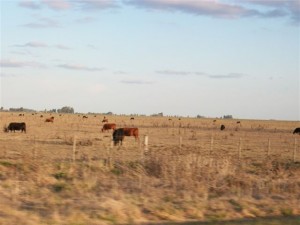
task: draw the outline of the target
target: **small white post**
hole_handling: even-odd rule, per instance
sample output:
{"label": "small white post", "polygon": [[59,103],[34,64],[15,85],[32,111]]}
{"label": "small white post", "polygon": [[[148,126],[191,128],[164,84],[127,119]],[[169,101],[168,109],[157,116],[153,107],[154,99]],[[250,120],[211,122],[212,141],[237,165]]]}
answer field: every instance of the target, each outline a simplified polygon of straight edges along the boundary
{"label": "small white post", "polygon": [[148,135],[145,135],[144,138],[144,151],[148,151]]}

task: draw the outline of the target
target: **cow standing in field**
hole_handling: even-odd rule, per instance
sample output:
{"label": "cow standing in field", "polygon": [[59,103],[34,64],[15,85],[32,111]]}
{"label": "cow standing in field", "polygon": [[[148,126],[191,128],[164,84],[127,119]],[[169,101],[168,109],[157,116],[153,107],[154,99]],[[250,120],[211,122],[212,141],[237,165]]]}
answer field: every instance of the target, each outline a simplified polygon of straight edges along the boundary
{"label": "cow standing in field", "polygon": [[116,129],[113,133],[113,139],[115,147],[119,142],[122,146],[122,143],[124,139],[125,136],[134,136],[135,138],[135,140],[139,140],[139,132],[138,128],[118,128],[120,129]]}
{"label": "cow standing in field", "polygon": [[20,131],[26,133],[26,123],[24,122],[13,122],[11,123],[6,127],[4,127],[4,132],[15,132],[17,130],[22,130]]}
{"label": "cow standing in field", "polygon": [[300,127],[297,128],[296,127],[293,133],[294,134],[299,134],[300,136]]}
{"label": "cow standing in field", "polygon": [[108,123],[108,119],[104,116],[103,121],[102,119],[102,123],[106,123],[104,122]]}
{"label": "cow standing in field", "polygon": [[52,122],[53,124],[54,120],[54,117],[53,116],[51,117],[46,119],[45,122]]}
{"label": "cow standing in field", "polygon": [[220,128],[221,132],[223,130],[225,130],[225,125],[222,124]]}
{"label": "cow standing in field", "polygon": [[112,128],[113,132],[116,128],[116,124],[114,123],[107,123],[103,125],[102,132],[109,130],[111,130]]}

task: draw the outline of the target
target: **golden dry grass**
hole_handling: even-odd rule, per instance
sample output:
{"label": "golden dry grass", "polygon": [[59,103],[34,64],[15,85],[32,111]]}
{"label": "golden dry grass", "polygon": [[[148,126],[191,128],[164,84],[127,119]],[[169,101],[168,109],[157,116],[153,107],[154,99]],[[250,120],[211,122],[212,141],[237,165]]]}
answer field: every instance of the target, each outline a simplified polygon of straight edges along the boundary
{"label": "golden dry grass", "polygon": [[[15,114],[1,112],[1,127],[10,122],[27,122],[27,133],[0,133],[0,224],[136,224],[149,221],[163,221],[224,220],[251,217],[300,215],[300,135],[292,135],[293,128],[300,126],[299,122],[242,120],[240,125],[234,120],[223,120],[184,118],[168,120],[164,117],[137,117],[132,121],[127,116],[106,116],[110,122],[116,123],[118,127],[140,127],[140,142],[135,142],[134,138],[126,137],[123,146],[113,147],[111,143],[111,132],[101,133],[103,115],[89,115],[87,119],[77,115],[54,115],[54,123],[43,122],[49,115],[44,116],[27,114],[22,118]],[[149,137],[148,150],[143,145],[144,134]],[[219,130],[221,123],[227,127],[223,132]]]}

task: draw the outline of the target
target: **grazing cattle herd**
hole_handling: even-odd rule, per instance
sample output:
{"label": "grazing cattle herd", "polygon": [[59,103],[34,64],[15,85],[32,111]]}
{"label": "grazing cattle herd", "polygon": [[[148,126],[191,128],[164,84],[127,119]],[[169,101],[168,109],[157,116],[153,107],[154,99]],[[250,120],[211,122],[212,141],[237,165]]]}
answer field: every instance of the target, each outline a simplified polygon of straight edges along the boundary
{"label": "grazing cattle herd", "polygon": [[[113,130],[112,139],[115,146],[119,144],[120,144],[121,146],[125,136],[133,136],[137,142],[138,139],[139,141],[139,129],[135,127],[127,128],[128,127],[122,128],[118,128],[117,130],[117,125],[114,123],[108,123],[108,120],[105,116],[102,121],[103,125],[101,131],[103,132],[111,130]],[[20,131],[26,133],[26,123],[24,122],[10,122],[8,126],[4,126],[4,132],[11,132]],[[53,116],[45,119],[44,122],[49,122],[53,123],[54,122],[54,118]],[[294,129],[293,134],[299,134],[300,136],[300,127],[298,127]],[[220,129],[221,131],[225,130],[225,125],[221,124]],[[88,117],[84,115],[82,118],[87,119]],[[239,121],[235,122],[240,125],[242,123]],[[24,116],[24,114],[19,114],[19,116]],[[130,120],[134,120],[133,116],[132,118],[131,116]],[[213,123],[217,122],[213,119]],[[41,118],[43,118],[43,115],[40,115]],[[171,119],[172,118],[167,119],[170,121]]]}

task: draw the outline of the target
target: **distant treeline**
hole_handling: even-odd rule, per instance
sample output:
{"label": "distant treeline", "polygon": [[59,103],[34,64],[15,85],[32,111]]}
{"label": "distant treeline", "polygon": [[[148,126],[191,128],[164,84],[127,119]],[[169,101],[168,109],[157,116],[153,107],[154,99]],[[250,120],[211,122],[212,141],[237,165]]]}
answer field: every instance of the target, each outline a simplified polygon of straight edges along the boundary
{"label": "distant treeline", "polygon": [[[40,112],[57,113],[73,113],[75,112],[73,107],[65,106],[60,109],[54,109],[48,110],[46,109],[42,111],[38,111]],[[34,112],[38,112],[37,110],[24,108],[25,107],[14,108],[10,108],[7,110],[2,107],[1,106],[0,111],[18,112],[30,112],[30,113]]]}

